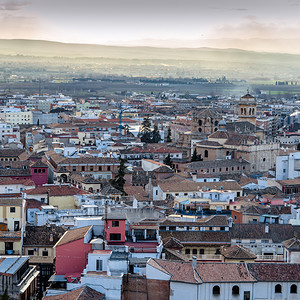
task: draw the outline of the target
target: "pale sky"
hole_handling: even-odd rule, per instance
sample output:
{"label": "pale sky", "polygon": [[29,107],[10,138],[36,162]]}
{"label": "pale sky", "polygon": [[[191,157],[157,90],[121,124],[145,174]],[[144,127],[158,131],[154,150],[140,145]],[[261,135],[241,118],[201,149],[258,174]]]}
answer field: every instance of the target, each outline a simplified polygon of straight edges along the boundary
{"label": "pale sky", "polygon": [[[205,46],[228,47],[238,47],[246,44],[242,40],[253,39],[260,39],[264,47],[275,48],[278,43],[287,48],[290,41],[300,43],[300,0],[251,0],[247,1],[241,0],[146,0],[27,0],[0,0],[0,38],[19,39],[19,38],[52,40],[66,42],[102,44],[125,45],[167,46],[176,47],[200,47]],[[251,49],[251,42],[246,43]]]}

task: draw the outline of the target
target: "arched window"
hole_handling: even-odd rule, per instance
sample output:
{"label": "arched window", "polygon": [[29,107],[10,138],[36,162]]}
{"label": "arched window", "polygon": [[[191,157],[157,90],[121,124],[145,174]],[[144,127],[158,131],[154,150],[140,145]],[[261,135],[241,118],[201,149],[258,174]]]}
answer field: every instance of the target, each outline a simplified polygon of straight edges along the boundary
{"label": "arched window", "polygon": [[236,285],[232,287],[232,295],[239,295],[239,286]]}
{"label": "arched window", "polygon": [[208,150],[205,150],[204,155],[204,157],[208,157]]}
{"label": "arched window", "polygon": [[213,295],[220,295],[220,287],[216,285],[216,286],[213,287]]}
{"label": "arched window", "polygon": [[197,129],[200,131],[198,132],[202,132],[202,128]]}
{"label": "arched window", "polygon": [[282,293],[282,286],[279,284],[278,283],[275,287],[275,293]]}
{"label": "arched window", "polygon": [[290,289],[290,293],[293,294],[297,294],[297,285],[293,284],[294,285],[291,285]]}

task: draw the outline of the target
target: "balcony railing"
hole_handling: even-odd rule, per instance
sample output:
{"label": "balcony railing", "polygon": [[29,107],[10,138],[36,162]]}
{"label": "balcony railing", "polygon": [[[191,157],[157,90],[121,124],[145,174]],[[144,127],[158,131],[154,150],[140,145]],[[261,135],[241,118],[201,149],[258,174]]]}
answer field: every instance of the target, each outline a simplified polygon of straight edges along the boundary
{"label": "balcony railing", "polygon": [[200,254],[196,255],[194,254],[191,254],[187,255],[189,259],[192,259],[193,256],[196,256],[197,258],[197,260],[201,260],[205,261],[205,260],[209,261],[213,260],[220,261],[222,260],[222,255],[212,254]]}
{"label": "balcony railing", "polygon": [[20,251],[16,250],[1,250],[0,253],[0,255],[19,255],[20,253]]}
{"label": "balcony railing", "polygon": [[284,259],[283,255],[257,255],[256,261],[279,261],[283,262],[284,260]]}

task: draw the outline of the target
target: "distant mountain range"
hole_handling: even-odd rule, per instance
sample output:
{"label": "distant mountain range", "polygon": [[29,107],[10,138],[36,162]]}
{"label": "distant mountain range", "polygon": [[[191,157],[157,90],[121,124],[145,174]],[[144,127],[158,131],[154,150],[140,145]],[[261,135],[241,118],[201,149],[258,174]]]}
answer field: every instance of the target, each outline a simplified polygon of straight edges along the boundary
{"label": "distant mountain range", "polygon": [[[14,70],[15,64],[11,65],[7,62],[23,64],[23,70],[27,68],[24,63],[30,61],[32,70],[42,66],[48,70],[53,63],[57,65],[56,69],[62,66],[62,61],[67,61],[68,66],[73,70],[72,64],[76,64],[76,70],[92,70],[97,73],[116,74],[147,76],[169,76],[178,77],[187,76],[214,77],[226,74],[232,78],[263,78],[298,79],[300,72],[300,54],[293,54],[247,51],[238,49],[196,48],[171,48],[110,46],[87,44],[74,44],[37,40],[14,40],[0,39],[0,50],[1,62],[7,63],[6,68]],[[41,57],[33,60],[32,57]]]}
{"label": "distant mountain range", "polygon": [[141,47],[109,46],[90,44],[74,44],[37,40],[26,40],[18,39],[12,40],[4,39],[0,39],[0,54],[5,55],[19,55],[32,56],[55,57],[68,57],[72,58],[81,57],[91,57],[119,59],[130,59],[151,60],[155,59],[162,60],[192,60],[215,61],[233,60],[237,62],[241,62],[245,60],[256,62],[262,61],[267,62],[282,60],[286,62],[298,60],[299,62],[300,55],[294,54],[275,53],[265,52],[258,52],[235,49],[198,48],[170,48],[148,47]]}

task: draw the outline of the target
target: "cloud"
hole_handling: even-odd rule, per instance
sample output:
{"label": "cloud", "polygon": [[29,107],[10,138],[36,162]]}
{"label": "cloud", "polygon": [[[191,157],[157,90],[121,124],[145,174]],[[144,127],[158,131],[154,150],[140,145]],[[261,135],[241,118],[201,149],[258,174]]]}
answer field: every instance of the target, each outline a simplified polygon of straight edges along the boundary
{"label": "cloud", "polygon": [[41,30],[40,22],[37,18],[24,16],[17,16],[10,13],[12,12],[8,12],[1,15],[0,20],[0,27],[1,29],[0,34],[0,38],[11,39],[34,38],[40,34]]}
{"label": "cloud", "polygon": [[225,7],[217,7],[213,6],[215,7],[209,7],[209,9],[215,10],[219,10],[234,11],[248,11],[248,8],[240,7],[235,8]]}
{"label": "cloud", "polygon": [[245,39],[249,38],[272,39],[279,39],[300,38],[300,30],[299,23],[293,23],[275,22],[277,23],[269,22],[264,22],[259,20],[253,16],[248,16],[243,19],[243,21],[232,24],[230,23],[224,23],[213,28],[209,34],[208,33],[208,38],[231,38],[238,39],[236,38]]}
{"label": "cloud", "polygon": [[3,11],[14,11],[21,10],[22,8],[31,4],[30,2],[20,1],[7,1],[3,2],[0,2],[0,10]]}

